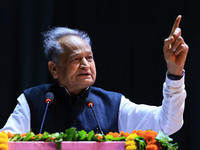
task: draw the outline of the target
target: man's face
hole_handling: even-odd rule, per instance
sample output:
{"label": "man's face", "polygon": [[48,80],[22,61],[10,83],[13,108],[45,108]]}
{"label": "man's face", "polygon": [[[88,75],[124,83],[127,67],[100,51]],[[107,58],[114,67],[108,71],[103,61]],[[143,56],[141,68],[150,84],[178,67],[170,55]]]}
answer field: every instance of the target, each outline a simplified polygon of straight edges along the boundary
{"label": "man's face", "polygon": [[60,59],[61,65],[56,64],[56,74],[54,75],[52,74],[57,80],[60,85],[66,87],[70,94],[75,95],[79,94],[80,92],[95,83],[96,77],[96,70],[95,63],[93,58],[93,54],[90,47],[85,41],[78,37],[73,35],[68,35],[58,39],[58,40],[60,44],[64,51],[64,53],[60,54]]}

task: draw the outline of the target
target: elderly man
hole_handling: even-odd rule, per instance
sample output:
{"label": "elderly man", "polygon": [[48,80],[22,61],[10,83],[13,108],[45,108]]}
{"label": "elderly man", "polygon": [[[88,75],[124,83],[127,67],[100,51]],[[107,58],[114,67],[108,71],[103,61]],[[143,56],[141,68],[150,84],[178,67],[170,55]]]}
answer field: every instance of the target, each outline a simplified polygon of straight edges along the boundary
{"label": "elderly man", "polygon": [[[170,35],[164,42],[164,46],[163,49],[168,71],[167,72],[166,80],[163,86],[163,101],[160,107],[144,105],[138,105],[132,102],[119,93],[108,91],[92,86],[96,79],[96,70],[90,43],[90,39],[86,33],[64,27],[60,27],[54,28],[44,34],[45,40],[44,39],[45,53],[48,59],[48,68],[56,82],[52,84],[45,84],[27,89],[19,96],[17,105],[14,111],[9,118],[7,122],[2,130],[17,133],[27,133],[31,128],[33,132],[38,133],[40,129],[46,106],[45,99],[45,94],[50,91],[54,94],[54,102],[49,106],[43,128],[43,131],[51,132],[59,132],[71,127],[75,127],[79,130],[83,130],[88,131],[93,130],[97,133],[99,126],[106,135],[109,131],[116,132],[122,131],[129,132],[135,129],[139,129],[143,130],[150,129],[157,131],[162,131],[169,135],[180,129],[183,123],[183,115],[186,92],[184,88],[184,65],[188,51],[188,47],[181,36],[181,29],[178,27],[182,16],[178,16],[175,22]],[[93,99],[94,107],[94,111],[99,124],[95,120],[94,115],[91,110],[86,104],[87,101]]]}

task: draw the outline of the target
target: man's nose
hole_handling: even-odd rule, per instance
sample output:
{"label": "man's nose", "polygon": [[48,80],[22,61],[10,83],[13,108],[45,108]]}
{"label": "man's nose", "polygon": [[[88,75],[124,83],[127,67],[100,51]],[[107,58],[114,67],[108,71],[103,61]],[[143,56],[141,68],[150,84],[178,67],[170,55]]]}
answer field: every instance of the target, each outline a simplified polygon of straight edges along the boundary
{"label": "man's nose", "polygon": [[81,61],[80,68],[83,69],[88,69],[90,65],[89,64],[89,63],[86,58],[83,58]]}

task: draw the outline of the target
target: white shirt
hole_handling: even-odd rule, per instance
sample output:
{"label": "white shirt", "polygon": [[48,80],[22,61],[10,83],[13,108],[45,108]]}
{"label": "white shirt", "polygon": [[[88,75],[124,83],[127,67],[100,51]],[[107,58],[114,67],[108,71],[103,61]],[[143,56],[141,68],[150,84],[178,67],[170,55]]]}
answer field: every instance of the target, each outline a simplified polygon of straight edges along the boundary
{"label": "white shirt", "polygon": [[[186,94],[184,82],[184,77],[179,80],[171,80],[166,77],[165,83],[163,85],[163,101],[161,106],[153,106],[141,104],[136,104],[132,102],[124,96],[122,95],[120,104],[119,113],[119,119],[118,123],[119,131],[129,132],[129,133],[133,130],[145,130],[150,129],[156,131],[163,131],[165,134],[170,135],[176,132],[182,127],[183,123],[183,113],[184,111]],[[31,128],[30,124],[31,118],[30,109],[24,94],[21,94],[18,98],[18,103],[15,108],[13,112],[8,119],[5,125],[1,130],[8,132],[15,133],[27,133]]]}

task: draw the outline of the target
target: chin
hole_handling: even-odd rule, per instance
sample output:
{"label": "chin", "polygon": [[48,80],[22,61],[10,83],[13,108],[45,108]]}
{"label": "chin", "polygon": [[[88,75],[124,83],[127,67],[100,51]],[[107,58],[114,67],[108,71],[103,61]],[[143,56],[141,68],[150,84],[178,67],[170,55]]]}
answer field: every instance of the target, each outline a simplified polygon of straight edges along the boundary
{"label": "chin", "polygon": [[82,84],[82,85],[86,86],[84,87],[86,88],[93,85],[95,82],[93,81],[88,81]]}

